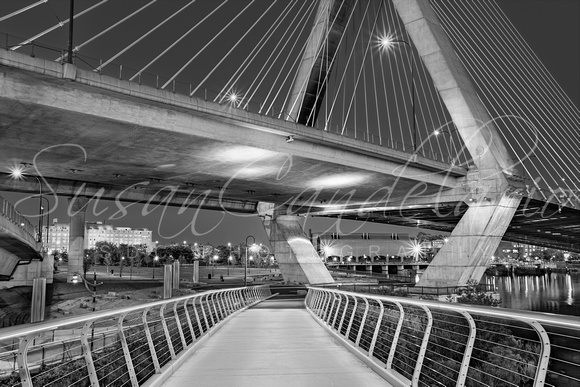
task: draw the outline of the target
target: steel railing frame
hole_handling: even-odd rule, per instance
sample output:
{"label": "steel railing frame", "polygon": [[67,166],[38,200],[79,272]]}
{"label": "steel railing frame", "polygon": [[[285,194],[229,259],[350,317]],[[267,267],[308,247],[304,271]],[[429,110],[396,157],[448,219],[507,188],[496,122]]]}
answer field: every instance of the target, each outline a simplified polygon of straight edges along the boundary
{"label": "steel railing frame", "polygon": [[[34,387],[34,375],[31,375],[31,368],[39,366],[40,361],[30,361],[31,354],[52,346],[61,341],[80,344],[80,354],[65,354],[67,346],[63,344],[62,358],[68,357],[75,361],[83,361],[86,371],[79,372],[78,379],[87,378],[91,386],[100,386],[99,378],[95,363],[94,356],[104,349],[107,341],[103,338],[103,345],[93,345],[92,338],[96,330],[104,331],[103,336],[113,337],[122,350],[125,383],[132,386],[140,386],[133,362],[136,355],[131,353],[127,332],[142,330],[143,346],[148,347],[153,373],[140,383],[145,383],[149,386],[161,385],[188,355],[227,321],[238,313],[271,296],[269,288],[263,285],[252,287],[210,291],[199,294],[152,302],[137,306],[113,310],[103,310],[84,315],[64,318],[0,329],[0,344],[13,341],[12,349],[8,355],[5,349],[11,347],[3,344],[4,353],[0,353],[0,359],[15,357],[17,368],[13,370],[13,374],[18,373],[22,387]],[[159,354],[163,352],[162,346],[167,346],[172,359],[162,366],[159,360]],[[56,340],[54,333],[60,329],[62,334],[65,327],[81,326],[81,329],[66,329],[65,335]],[[47,337],[52,332],[53,342],[34,344],[36,339]],[[205,309],[209,312],[211,320],[210,327]],[[162,336],[158,336],[160,326],[163,332]],[[127,316],[134,316],[128,324]],[[41,367],[46,363],[43,356]]]}
{"label": "steel railing frame", "polygon": [[[484,323],[501,325],[504,320],[510,324],[504,326],[515,328],[522,326],[526,331],[522,337],[535,333],[536,337],[531,339],[535,344],[533,385],[537,387],[547,385],[566,385],[580,381],[565,373],[548,369],[551,362],[566,363],[563,359],[551,358],[551,337],[556,338],[561,349],[563,338],[580,336],[580,325],[578,319],[572,316],[560,316],[548,314],[471,305],[439,302],[408,298],[369,295],[325,288],[310,287],[304,304],[316,321],[368,365],[394,386],[427,386],[431,385],[421,379],[424,362],[429,357],[426,353],[435,340],[441,339],[443,333],[437,333],[436,323],[443,321],[445,316],[463,320],[466,330],[465,339],[457,339],[464,348],[461,360],[457,365],[456,380],[450,385],[465,386],[469,377],[470,363],[474,357],[478,334],[485,335]],[[413,310],[422,311],[423,330],[412,337],[418,343],[414,363],[410,365],[409,378],[395,370],[394,362],[397,357],[401,358],[402,345],[401,338],[409,335],[409,328],[406,319]],[[384,324],[385,305],[398,308],[399,312],[396,325],[391,323],[389,335],[392,337],[386,361],[382,361],[375,356],[377,340],[386,335]],[[368,351],[361,347],[361,336],[364,330],[369,328],[369,322],[372,326],[372,337]],[[580,348],[576,345],[570,344],[571,348],[564,348],[574,353],[572,356],[580,356]],[[375,321],[370,321],[369,300],[374,306],[373,316],[378,316]],[[554,384],[547,382],[547,373],[552,373]],[[574,374],[580,373],[580,365],[575,365]],[[357,312],[360,325],[353,324]],[[512,376],[518,378],[520,374],[514,372]],[[496,364],[497,369],[501,369],[503,365]],[[364,302],[364,308],[356,307]],[[351,315],[347,316],[347,311],[351,311]],[[508,363],[512,359],[506,358]]]}

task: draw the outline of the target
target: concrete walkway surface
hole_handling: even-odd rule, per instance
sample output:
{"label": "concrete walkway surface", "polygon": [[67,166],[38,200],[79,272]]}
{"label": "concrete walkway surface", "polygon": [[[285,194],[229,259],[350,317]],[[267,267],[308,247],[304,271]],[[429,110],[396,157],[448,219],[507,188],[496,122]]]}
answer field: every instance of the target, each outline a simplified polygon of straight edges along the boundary
{"label": "concrete walkway surface", "polygon": [[233,386],[237,387],[282,386],[350,386],[389,386],[388,383],[340,344],[312,318],[304,308],[303,301],[289,300],[269,300],[241,313],[229,321],[186,360],[183,364],[163,385],[170,387],[195,386]]}

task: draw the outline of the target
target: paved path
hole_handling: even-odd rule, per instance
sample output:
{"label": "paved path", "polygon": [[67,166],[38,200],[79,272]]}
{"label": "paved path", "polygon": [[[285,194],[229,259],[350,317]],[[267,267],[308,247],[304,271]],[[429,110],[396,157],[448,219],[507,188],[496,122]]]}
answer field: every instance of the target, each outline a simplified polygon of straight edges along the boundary
{"label": "paved path", "polygon": [[366,386],[388,386],[389,384],[342,346],[316,322],[303,307],[303,301],[289,300],[270,300],[241,313],[228,322],[196,351],[168,380],[164,385],[172,387],[193,386],[221,386],[250,387],[269,386]]}

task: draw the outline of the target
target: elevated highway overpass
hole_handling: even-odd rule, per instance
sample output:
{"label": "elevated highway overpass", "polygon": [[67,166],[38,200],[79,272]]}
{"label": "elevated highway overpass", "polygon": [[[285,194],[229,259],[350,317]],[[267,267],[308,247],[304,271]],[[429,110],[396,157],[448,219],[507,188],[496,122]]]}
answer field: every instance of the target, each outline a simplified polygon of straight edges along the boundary
{"label": "elevated highway overpass", "polygon": [[[296,214],[349,215],[352,208],[359,214],[414,208],[428,208],[436,203],[458,207],[458,216],[437,219],[424,212],[426,227],[453,229],[451,237],[421,279],[422,285],[442,285],[463,284],[480,278],[488,261],[526,199],[538,199],[517,171],[519,165],[528,171],[515,147],[527,142],[502,136],[470,75],[455,50],[433,5],[424,0],[410,1],[394,0],[389,12],[399,15],[401,29],[408,35],[411,58],[428,73],[439,104],[445,107],[469,160],[462,167],[427,158],[416,138],[415,91],[412,85],[412,119],[389,123],[411,136],[413,153],[401,152],[392,141],[390,148],[297,124],[193,97],[176,94],[166,88],[174,77],[158,89],[80,69],[72,63],[61,63],[17,54],[18,44],[0,55],[2,69],[0,109],[6,151],[0,161],[13,168],[25,167],[43,180],[46,190],[72,197],[71,238],[69,275],[81,270],[84,212],[90,198],[161,203],[249,213],[258,211],[286,279],[309,283],[324,283],[331,279],[310,243],[305,238]],[[330,47],[340,42],[352,2],[321,1],[293,85],[285,112],[299,123],[314,124],[307,117],[316,117],[322,101],[316,94],[324,94],[327,81],[319,76],[330,72],[332,64],[325,64],[326,41]],[[571,209],[550,218],[550,229],[538,228],[542,241],[573,239],[568,247],[575,250],[578,232],[573,219],[577,210]],[[577,205],[576,181],[569,192],[541,198],[545,202],[557,202],[558,214]],[[526,221],[512,225],[510,234],[522,235],[546,219],[524,217]],[[5,176],[0,181],[0,189],[31,192],[33,184],[14,181]],[[390,215],[371,217],[367,220],[389,220]],[[387,37],[380,41],[387,46],[396,42]],[[366,140],[374,140],[367,130]]]}

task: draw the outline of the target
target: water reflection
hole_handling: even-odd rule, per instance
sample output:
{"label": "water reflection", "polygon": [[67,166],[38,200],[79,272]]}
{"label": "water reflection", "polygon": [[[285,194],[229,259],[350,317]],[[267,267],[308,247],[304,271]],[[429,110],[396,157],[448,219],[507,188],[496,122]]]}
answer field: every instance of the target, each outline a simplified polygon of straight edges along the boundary
{"label": "water reflection", "polygon": [[490,276],[485,276],[484,279],[487,284],[495,286],[501,297],[502,301],[501,307],[516,309],[546,312],[569,315],[580,316],[580,274],[551,273],[543,276],[514,276],[510,277]]}

